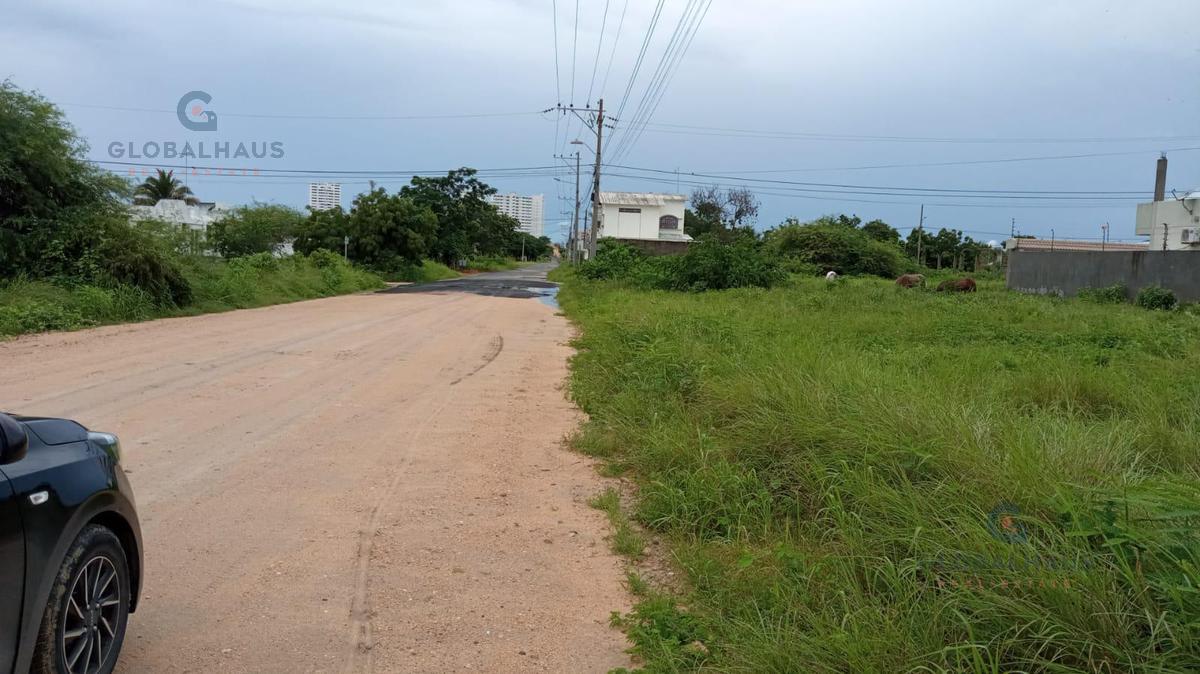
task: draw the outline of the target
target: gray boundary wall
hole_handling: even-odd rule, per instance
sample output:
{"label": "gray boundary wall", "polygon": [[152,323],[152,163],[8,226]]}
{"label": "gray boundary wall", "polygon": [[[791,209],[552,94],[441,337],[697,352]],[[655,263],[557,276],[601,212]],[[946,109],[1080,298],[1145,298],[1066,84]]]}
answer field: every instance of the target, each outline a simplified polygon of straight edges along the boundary
{"label": "gray boundary wall", "polygon": [[1143,286],[1158,285],[1173,290],[1180,301],[1200,301],[1200,251],[1023,251],[1019,250],[1010,251],[1007,270],[1007,288],[1023,292],[1072,296],[1082,289],[1107,287],[1119,282],[1126,284],[1130,300]]}

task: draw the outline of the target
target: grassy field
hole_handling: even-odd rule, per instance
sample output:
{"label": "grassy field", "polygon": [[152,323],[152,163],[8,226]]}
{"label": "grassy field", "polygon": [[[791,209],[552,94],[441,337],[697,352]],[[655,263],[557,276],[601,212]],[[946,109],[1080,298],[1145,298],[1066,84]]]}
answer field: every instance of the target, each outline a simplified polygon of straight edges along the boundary
{"label": "grassy field", "polygon": [[193,291],[194,301],[182,307],[156,305],[145,292],[130,286],[58,285],[43,281],[16,280],[0,284],[0,337],[53,330],[73,330],[105,324],[137,321],[170,316],[189,315],[268,305],[354,292],[383,286],[378,276],[347,264],[338,255],[276,259],[269,256],[255,256],[229,261],[211,258],[185,258],[181,267]]}
{"label": "grassy field", "polygon": [[[684,581],[676,594],[665,594],[633,576],[630,587],[642,595],[633,613],[619,618],[648,669],[764,672],[1023,671],[1197,671],[1200,654],[1200,315],[1012,294],[993,280],[972,296],[901,290],[882,280],[796,280],[786,288],[691,294],[635,290],[573,278],[568,271],[559,302],[581,329],[572,366],[571,395],[591,417],[574,443],[637,485],[633,520],[662,539]],[[618,526],[623,522],[614,492],[595,499]],[[641,543],[625,531],[621,547],[641,555]]]}

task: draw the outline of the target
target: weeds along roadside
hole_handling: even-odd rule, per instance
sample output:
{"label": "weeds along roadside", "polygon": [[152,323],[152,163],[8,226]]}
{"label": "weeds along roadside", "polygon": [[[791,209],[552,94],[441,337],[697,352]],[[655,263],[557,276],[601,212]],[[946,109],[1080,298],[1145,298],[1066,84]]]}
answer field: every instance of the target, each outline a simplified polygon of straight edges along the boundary
{"label": "weeds along roadside", "polygon": [[124,284],[53,283],[40,280],[15,279],[0,285],[0,337],[54,330],[72,330],[107,324],[130,322],[170,316],[189,315],[263,306],[361,291],[382,287],[383,283],[378,275],[346,263],[338,254],[319,253],[313,255],[276,258],[266,254],[253,255],[228,261],[197,256],[181,259],[179,268],[190,289],[190,300],[182,306],[157,300],[142,289]]}
{"label": "weeds along roadside", "polygon": [[631,581],[642,596],[632,613],[619,619],[649,670],[710,668],[758,671],[808,671],[1189,670],[1200,654],[1198,568],[1200,397],[1200,323],[1194,315],[1011,294],[992,281],[970,296],[904,291],[885,281],[854,278],[835,285],[807,278],[773,290],[745,289],[693,294],[638,290],[611,282],[587,282],[564,269],[560,304],[581,330],[572,364],[571,395],[590,417],[574,445],[638,485],[631,518],[666,542],[687,589],[673,596]]}

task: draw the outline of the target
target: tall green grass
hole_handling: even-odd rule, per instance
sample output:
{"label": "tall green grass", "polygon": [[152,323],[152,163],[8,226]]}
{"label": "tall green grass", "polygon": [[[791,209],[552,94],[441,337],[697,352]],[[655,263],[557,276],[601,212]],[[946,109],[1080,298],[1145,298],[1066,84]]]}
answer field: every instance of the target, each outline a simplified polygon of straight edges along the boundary
{"label": "tall green grass", "polygon": [[135,287],[117,284],[106,286],[65,284],[19,279],[0,284],[0,337],[54,330],[71,330],[106,324],[137,321],[169,316],[188,315],[268,305],[354,292],[383,286],[379,276],[350,265],[334,254],[316,254],[278,259],[267,255],[256,255],[229,261],[213,258],[187,257],[181,261],[182,270],[192,289],[193,302],[181,307],[160,305],[147,293]]}
{"label": "tall green grass", "polygon": [[590,416],[575,444],[638,483],[637,520],[666,539],[689,588],[683,596],[650,595],[622,621],[648,669],[805,672],[1196,671],[1200,656],[1200,318],[1192,314],[1019,295],[987,281],[971,296],[904,290],[880,280],[799,280],[775,290],[743,289],[695,295],[635,290],[563,275],[562,307],[582,328],[572,366],[571,395]]}

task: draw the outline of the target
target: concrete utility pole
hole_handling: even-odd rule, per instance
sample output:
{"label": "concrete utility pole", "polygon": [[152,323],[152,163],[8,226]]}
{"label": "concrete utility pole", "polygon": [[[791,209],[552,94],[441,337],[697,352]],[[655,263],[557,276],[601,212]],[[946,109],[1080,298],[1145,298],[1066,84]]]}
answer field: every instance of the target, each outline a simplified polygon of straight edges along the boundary
{"label": "concrete utility pole", "polygon": [[576,172],[573,225],[573,243],[571,253],[571,261],[576,264],[579,260],[578,250],[580,198],[580,154],[578,150],[575,152],[576,164]]}
{"label": "concrete utility pole", "polygon": [[595,258],[598,232],[598,228],[601,222],[600,203],[600,187],[602,144],[602,140],[604,124],[604,102],[602,98],[598,101],[598,113],[596,131],[595,163],[593,189],[593,204],[591,233],[589,247],[589,259]]}
{"label": "concrete utility pole", "polygon": [[924,219],[923,212],[923,204],[921,204],[920,209],[919,222],[917,230],[918,231],[917,254],[917,261],[919,265],[923,264],[922,252],[923,234],[923,223]]}
{"label": "concrete utility pole", "polygon": [[1109,223],[1106,223],[1101,226],[1102,232],[1102,250],[1103,252],[1106,248],[1107,241],[1108,239]]}

